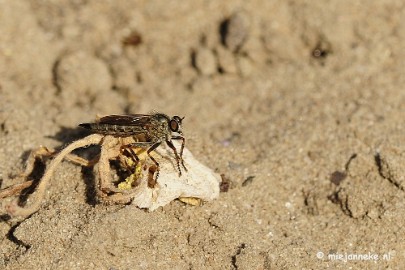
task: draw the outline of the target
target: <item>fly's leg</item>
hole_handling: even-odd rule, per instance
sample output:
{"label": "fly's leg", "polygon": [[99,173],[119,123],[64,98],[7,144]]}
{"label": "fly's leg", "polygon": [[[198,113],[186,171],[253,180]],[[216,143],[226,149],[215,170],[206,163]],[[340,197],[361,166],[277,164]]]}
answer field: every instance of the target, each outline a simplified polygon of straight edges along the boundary
{"label": "fly's leg", "polygon": [[120,157],[120,161],[123,166],[131,173],[135,173],[136,166],[138,165],[139,161],[140,161],[138,156],[137,155],[130,146],[126,145],[122,146],[121,147],[121,152],[123,156],[131,158],[135,163],[136,164],[129,164],[127,159],[123,157],[122,160]]}
{"label": "fly's leg", "polygon": [[[157,171],[157,166],[153,165],[154,166],[149,166],[148,183],[148,187],[150,188],[154,188],[156,184],[156,179],[152,176],[154,176],[156,171]],[[127,153],[131,156],[132,160],[136,161],[135,165],[135,169],[133,169],[134,168],[132,164],[132,168],[132,169],[131,173],[135,173],[136,167],[137,166],[139,162],[139,158],[132,148],[127,146],[124,147],[126,148],[122,151],[127,151]],[[127,164],[127,166],[130,166],[126,161],[125,159],[125,164]]]}
{"label": "fly's leg", "polygon": [[173,151],[176,159],[178,171],[179,171],[179,178],[182,175],[180,165],[180,160],[181,160],[179,156],[175,147],[171,141],[166,141],[167,144]]}
{"label": "fly's leg", "polygon": [[162,142],[159,142],[154,144],[147,150],[147,153],[150,159],[155,163],[156,167],[156,176],[154,180],[156,181],[154,182],[156,182],[159,176],[159,172],[160,170],[159,163],[153,158],[154,157],[149,154],[158,147],[161,143]]}
{"label": "fly's leg", "polygon": [[126,150],[128,151],[131,156],[131,158],[135,160],[137,162],[139,162],[139,158],[135,152],[132,148],[127,148]]}
{"label": "fly's leg", "polygon": [[[99,171],[100,179],[98,184],[97,193],[100,198],[104,201],[108,201],[107,197],[108,198],[116,194],[126,195],[130,193],[130,190],[124,190],[115,186],[111,173],[110,160],[115,160],[118,158],[123,166],[127,166],[128,170],[131,172],[133,165],[129,164],[125,164],[126,162],[123,156],[123,151],[127,152],[137,163],[139,159],[135,152],[130,148],[135,147],[140,147],[147,148],[144,146],[150,146],[151,143],[138,143],[124,144],[120,138],[116,138],[109,135],[104,137],[103,143],[101,146],[101,151],[99,165]],[[136,169],[136,162],[135,167],[136,171]]]}
{"label": "fly's leg", "polygon": [[177,140],[182,140],[182,142],[180,152],[180,160],[182,165],[186,172],[187,171],[188,171],[184,163],[183,156],[183,152],[185,144],[185,138],[182,136],[173,136],[172,139]]}
{"label": "fly's leg", "polygon": [[161,143],[162,142],[158,142],[153,144],[150,142],[136,142],[128,145],[128,146],[144,148],[149,147],[147,151],[147,153],[150,159],[154,162],[156,166],[152,167],[149,168],[149,173],[153,175],[156,171],[156,177],[152,178],[153,179],[148,179],[148,186],[153,188],[159,176],[160,168],[159,163],[153,157],[150,153],[158,147]]}

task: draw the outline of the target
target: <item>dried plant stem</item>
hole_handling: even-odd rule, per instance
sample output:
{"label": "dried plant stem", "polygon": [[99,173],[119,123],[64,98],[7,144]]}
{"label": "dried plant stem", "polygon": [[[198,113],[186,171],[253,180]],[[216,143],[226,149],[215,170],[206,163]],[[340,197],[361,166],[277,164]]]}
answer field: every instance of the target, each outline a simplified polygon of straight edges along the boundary
{"label": "dried plant stem", "polygon": [[33,181],[31,180],[25,182],[11,186],[0,191],[0,199],[12,196],[19,193],[26,188],[30,187],[32,185]]}
{"label": "dried plant stem", "polygon": [[40,207],[45,195],[45,192],[47,188],[51,178],[56,168],[63,159],[70,154],[73,150],[91,145],[100,144],[104,136],[99,134],[93,134],[81,139],[76,141],[72,143],[59,152],[51,162],[48,167],[38,185],[34,193],[36,197],[35,201],[30,205],[26,207],[22,207],[18,206],[16,201],[6,207],[9,214],[13,216],[22,216],[26,217],[36,212]]}

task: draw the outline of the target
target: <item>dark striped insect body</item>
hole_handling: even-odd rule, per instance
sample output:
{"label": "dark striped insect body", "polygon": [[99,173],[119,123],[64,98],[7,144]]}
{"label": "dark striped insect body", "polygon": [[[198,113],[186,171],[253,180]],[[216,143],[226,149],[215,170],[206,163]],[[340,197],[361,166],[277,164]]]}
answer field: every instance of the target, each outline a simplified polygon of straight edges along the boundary
{"label": "dark striped insect body", "polygon": [[[181,128],[184,117],[174,116],[171,118],[165,114],[159,113],[155,113],[153,114],[139,114],[117,115],[111,115],[103,117],[94,123],[85,123],[78,125],[99,134],[110,135],[117,137],[133,137],[135,142],[129,145],[122,146],[122,149],[128,149],[134,160],[138,163],[139,159],[131,147],[147,148],[147,153],[150,159],[154,162],[157,167],[155,181],[156,181],[159,175],[159,164],[150,153],[158,147],[164,141],[173,150],[176,160],[180,177],[181,173],[180,163],[186,171],[187,171],[182,158],[185,141]],[[171,140],[182,140],[181,148],[180,150],[180,155]]]}

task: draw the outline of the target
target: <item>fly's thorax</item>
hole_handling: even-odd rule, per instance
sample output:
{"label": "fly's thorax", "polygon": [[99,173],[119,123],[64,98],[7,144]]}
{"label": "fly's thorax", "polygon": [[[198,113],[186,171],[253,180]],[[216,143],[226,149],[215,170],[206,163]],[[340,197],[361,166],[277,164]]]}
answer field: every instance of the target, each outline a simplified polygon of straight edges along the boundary
{"label": "fly's thorax", "polygon": [[147,126],[148,132],[149,140],[155,142],[161,142],[167,140],[170,136],[169,128],[169,124],[170,118],[167,116],[163,114],[155,114],[152,119],[150,125]]}

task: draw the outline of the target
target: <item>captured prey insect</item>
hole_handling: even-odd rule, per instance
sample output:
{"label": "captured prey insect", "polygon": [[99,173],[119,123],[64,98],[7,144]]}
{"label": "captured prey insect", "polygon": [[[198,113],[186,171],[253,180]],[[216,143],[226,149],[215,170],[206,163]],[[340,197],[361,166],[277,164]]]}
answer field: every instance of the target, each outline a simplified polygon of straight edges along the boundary
{"label": "captured prey insect", "polygon": [[[133,138],[135,142],[128,145],[123,145],[120,150],[124,151],[127,150],[131,155],[135,162],[139,162],[139,158],[134,151],[132,151],[131,147],[147,148],[147,153],[149,157],[156,165],[156,173],[155,182],[159,176],[160,165],[150,153],[158,147],[164,141],[173,151],[176,159],[179,176],[181,176],[181,172],[180,163],[187,172],[183,159],[183,151],[185,144],[185,139],[183,135],[181,127],[184,117],[174,116],[171,118],[165,114],[161,113],[155,113],[153,114],[139,114],[117,115],[111,115],[103,117],[94,123],[85,123],[78,125],[96,133],[105,135],[109,135],[120,138],[131,137]],[[181,148],[179,155],[171,140],[182,140]]]}

